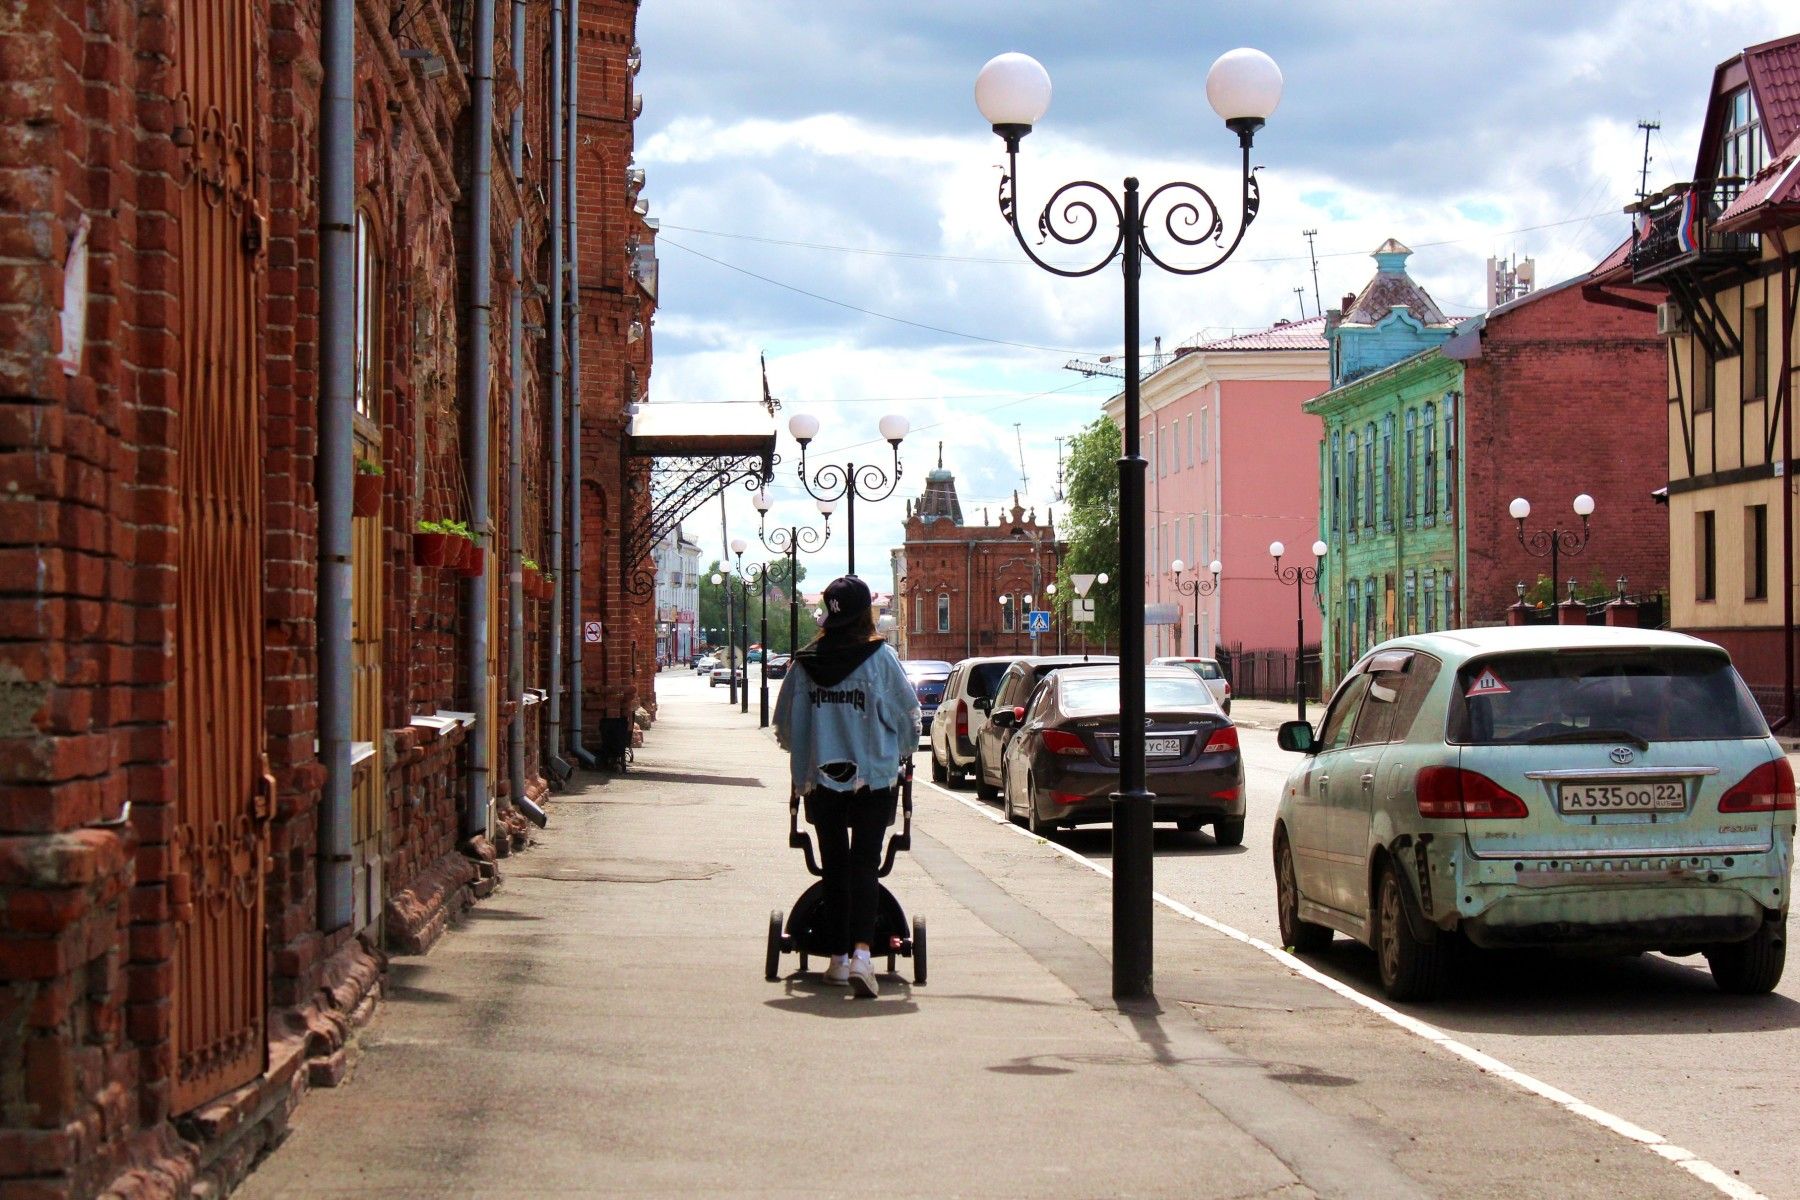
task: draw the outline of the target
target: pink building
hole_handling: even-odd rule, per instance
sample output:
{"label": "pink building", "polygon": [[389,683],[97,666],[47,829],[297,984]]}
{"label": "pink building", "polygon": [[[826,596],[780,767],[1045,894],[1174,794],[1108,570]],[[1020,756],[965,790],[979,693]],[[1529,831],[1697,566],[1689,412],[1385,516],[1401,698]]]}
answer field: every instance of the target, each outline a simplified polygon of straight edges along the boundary
{"label": "pink building", "polygon": [[[1177,351],[1174,360],[1142,381],[1140,439],[1149,468],[1146,484],[1146,603],[1178,603],[1181,622],[1147,629],[1146,646],[1149,656],[1191,654],[1196,624],[1203,655],[1222,644],[1252,650],[1294,646],[1295,588],[1277,581],[1267,547],[1276,540],[1289,547],[1283,565],[1312,566],[1311,545],[1317,539],[1320,420],[1302,412],[1302,404],[1330,387],[1323,317],[1316,317]],[[1221,561],[1220,587],[1211,597],[1179,594],[1170,565],[1177,558],[1207,581],[1206,564]],[[1308,587],[1303,606],[1307,646],[1317,646],[1321,619]],[[1109,400],[1104,409],[1115,423],[1122,423],[1123,394]]]}

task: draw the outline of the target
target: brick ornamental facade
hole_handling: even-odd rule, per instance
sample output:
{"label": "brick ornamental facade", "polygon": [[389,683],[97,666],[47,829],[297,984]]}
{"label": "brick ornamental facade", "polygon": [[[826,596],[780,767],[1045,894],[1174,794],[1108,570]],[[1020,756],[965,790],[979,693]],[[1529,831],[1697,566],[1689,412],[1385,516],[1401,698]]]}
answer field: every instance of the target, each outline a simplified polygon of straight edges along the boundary
{"label": "brick ornamental facade", "polygon": [[[549,209],[558,114],[550,106],[551,4],[494,5],[488,462],[476,462],[468,397],[475,4],[459,1],[152,0],[80,5],[20,0],[0,25],[0,105],[8,135],[0,145],[0,541],[0,1197],[175,1195],[228,1187],[277,1139],[302,1092],[344,1076],[347,1039],[378,996],[387,953],[422,953],[525,839],[516,801],[542,797],[551,584],[525,572],[523,691],[507,685],[514,553],[549,567],[549,469]],[[622,534],[645,504],[641,469],[622,457],[627,406],[648,386],[654,232],[633,204],[634,0],[580,0],[577,128],[582,597],[576,630],[597,622],[603,639],[585,647],[584,735],[598,747],[602,721],[653,704],[654,622],[648,599],[623,588]],[[347,923],[328,916],[320,879],[344,857],[321,844],[329,776],[320,746],[321,378],[323,26],[327,10],[353,18],[355,457],[380,469],[373,512],[352,522],[353,898]],[[486,563],[465,573],[415,563],[418,521],[469,519],[485,537]],[[525,798],[508,794],[509,724],[522,709]],[[473,657],[470,605],[487,589],[487,661]],[[522,518],[508,521],[508,460],[523,460]],[[522,300],[523,352],[514,360],[508,313],[516,287]],[[486,471],[491,519],[474,516],[471,473]],[[513,113],[523,112],[523,175],[510,169]],[[523,391],[519,444],[509,441],[508,396]],[[469,795],[489,813],[485,833],[468,834]],[[488,705],[470,690],[485,666]],[[516,222],[524,269],[511,269]],[[526,38],[515,70],[515,16]]]}

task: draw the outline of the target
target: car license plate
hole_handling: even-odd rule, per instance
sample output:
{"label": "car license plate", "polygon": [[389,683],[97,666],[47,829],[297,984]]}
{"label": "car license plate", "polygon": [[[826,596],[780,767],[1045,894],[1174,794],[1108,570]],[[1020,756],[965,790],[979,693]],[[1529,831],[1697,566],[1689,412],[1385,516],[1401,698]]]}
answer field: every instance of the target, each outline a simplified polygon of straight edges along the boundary
{"label": "car license plate", "polygon": [[[1182,754],[1182,738],[1145,738],[1145,757],[1176,757]],[[1120,753],[1120,740],[1112,737],[1109,742],[1112,754],[1116,759]]]}
{"label": "car license plate", "polygon": [[1679,781],[1645,780],[1626,783],[1586,783],[1561,785],[1559,799],[1561,812],[1582,814],[1621,811],[1680,811],[1686,808],[1685,788]]}

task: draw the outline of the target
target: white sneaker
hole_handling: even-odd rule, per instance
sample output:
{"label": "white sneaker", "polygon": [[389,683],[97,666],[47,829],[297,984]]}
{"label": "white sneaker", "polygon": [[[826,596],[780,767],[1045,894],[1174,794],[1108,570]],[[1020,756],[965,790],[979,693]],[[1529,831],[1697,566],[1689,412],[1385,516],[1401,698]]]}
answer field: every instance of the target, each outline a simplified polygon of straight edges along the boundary
{"label": "white sneaker", "polygon": [[855,993],[861,998],[875,998],[879,996],[879,988],[871,958],[863,953],[853,957],[848,965],[848,980]]}
{"label": "white sneaker", "polygon": [[821,982],[828,986],[840,987],[848,986],[850,977],[850,964],[847,956],[832,956],[828,966],[821,974]]}

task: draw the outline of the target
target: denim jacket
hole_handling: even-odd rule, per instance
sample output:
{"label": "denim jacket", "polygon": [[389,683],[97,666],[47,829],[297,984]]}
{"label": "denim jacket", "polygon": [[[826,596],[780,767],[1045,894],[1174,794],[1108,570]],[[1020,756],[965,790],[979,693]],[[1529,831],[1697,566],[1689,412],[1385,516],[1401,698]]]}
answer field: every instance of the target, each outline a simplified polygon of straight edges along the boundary
{"label": "denim jacket", "polygon": [[[817,788],[840,792],[891,787],[917,746],[921,729],[918,698],[893,649],[884,642],[871,642],[843,651],[800,652],[784,679],[772,719],[778,744],[789,751],[792,791],[802,795]],[[844,675],[841,669],[852,660],[856,664]]]}

